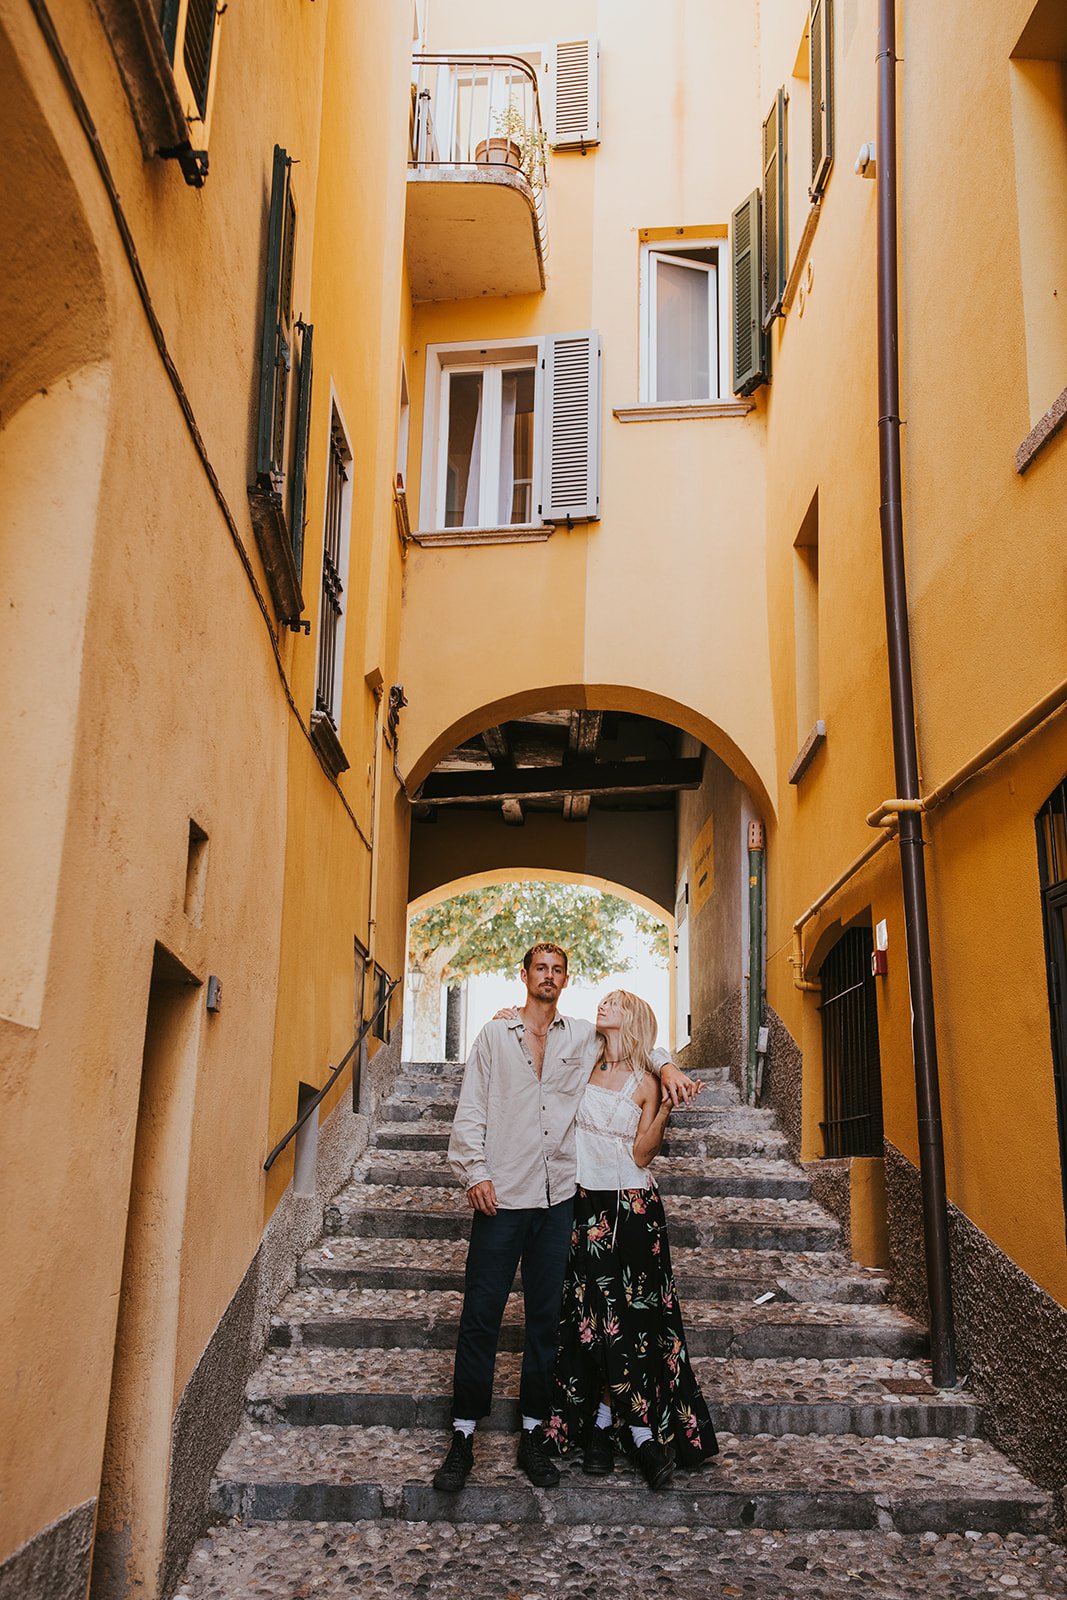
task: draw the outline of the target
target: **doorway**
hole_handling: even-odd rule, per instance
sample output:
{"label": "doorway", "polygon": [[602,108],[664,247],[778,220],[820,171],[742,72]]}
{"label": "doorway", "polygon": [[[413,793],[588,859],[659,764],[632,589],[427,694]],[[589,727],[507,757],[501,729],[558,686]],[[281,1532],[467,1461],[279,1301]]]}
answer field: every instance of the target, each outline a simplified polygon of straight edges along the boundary
{"label": "doorway", "polygon": [[166,1529],[183,1234],[202,1005],[198,979],[161,945],[155,945],[147,1011],[108,1416],[90,1586],[90,1600],[124,1600],[134,1592],[149,1600],[157,1594]]}

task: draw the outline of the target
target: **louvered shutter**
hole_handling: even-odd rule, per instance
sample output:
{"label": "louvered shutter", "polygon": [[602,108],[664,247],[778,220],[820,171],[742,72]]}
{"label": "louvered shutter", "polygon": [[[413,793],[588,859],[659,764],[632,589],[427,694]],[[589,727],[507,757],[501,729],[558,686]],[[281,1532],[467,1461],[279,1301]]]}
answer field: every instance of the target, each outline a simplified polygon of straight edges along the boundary
{"label": "louvered shutter", "polygon": [[762,323],[765,330],[780,310],[786,281],[785,103],[785,90],[780,88],[763,126],[762,259],[763,278]]}
{"label": "louvered shutter", "polygon": [[832,0],[812,0],[809,29],[809,54],[811,97],[811,199],[817,198],[825,185],[833,159],[833,23]]}
{"label": "louvered shutter", "polygon": [[595,330],[551,337],[546,341],[544,438],[540,514],[548,521],[584,521],[599,518],[600,374],[600,339]]}
{"label": "louvered shutter", "polygon": [[216,0],[188,0],[183,45],[183,61],[195,102],[201,119],[206,119],[212,55],[217,21]]}
{"label": "louvered shutter", "polygon": [[291,358],[284,300],[288,293],[291,312],[292,214],[290,187],[290,161],[285,150],[275,145],[268,236],[266,280],[261,338],[260,388],[257,445],[257,477],[260,485],[279,493],[284,476],[284,426]]}
{"label": "louvered shutter", "polygon": [[760,237],[760,191],[755,189],[733,213],[731,223],[732,370],[734,393],[747,395],[767,380],[766,342],[762,327],[761,304]]}
{"label": "louvered shutter", "polygon": [[552,99],[553,113],[549,143],[554,149],[582,148],[599,143],[599,100],[598,85],[599,57],[596,37],[554,42],[551,51]]}
{"label": "louvered shutter", "polygon": [[302,324],[299,385],[296,419],[296,434],[292,486],[290,530],[294,559],[298,580],[301,578],[306,510],[308,453],[313,367],[313,325]]}

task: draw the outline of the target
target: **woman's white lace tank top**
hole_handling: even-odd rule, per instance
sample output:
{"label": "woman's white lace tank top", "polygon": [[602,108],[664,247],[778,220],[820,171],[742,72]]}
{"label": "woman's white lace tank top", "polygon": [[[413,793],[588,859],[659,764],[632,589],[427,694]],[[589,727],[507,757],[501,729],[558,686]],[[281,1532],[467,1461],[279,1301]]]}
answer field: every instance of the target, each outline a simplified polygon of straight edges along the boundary
{"label": "woman's white lace tank top", "polygon": [[626,1088],[616,1092],[604,1089],[591,1080],[587,1086],[576,1118],[577,1182],[586,1190],[642,1189],[652,1186],[651,1169],[639,1167],[633,1159],[632,1151],[634,1138],[640,1121],[640,1110],[633,1098],[637,1080],[633,1078]]}

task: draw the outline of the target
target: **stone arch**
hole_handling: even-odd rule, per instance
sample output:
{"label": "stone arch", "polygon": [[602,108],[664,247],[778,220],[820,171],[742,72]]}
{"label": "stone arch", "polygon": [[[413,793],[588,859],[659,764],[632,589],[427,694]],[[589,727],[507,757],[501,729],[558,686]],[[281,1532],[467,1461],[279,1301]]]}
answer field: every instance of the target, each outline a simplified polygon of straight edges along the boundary
{"label": "stone arch", "polygon": [[775,820],[776,810],[769,788],[747,753],[707,714],[672,697],[633,685],[593,683],[536,686],[471,708],[430,739],[424,748],[407,763],[406,787],[413,793],[444,753],[489,726],[527,713],[561,708],[629,712],[671,723],[700,741],[725,763],[746,787],[769,825]]}
{"label": "stone arch", "polygon": [[535,881],[592,887],[634,903],[665,923],[669,933],[673,934],[675,920],[673,910],[637,890],[616,881],[576,871],[547,867],[513,867],[491,869],[466,875],[428,891],[408,903],[408,918],[465,892],[504,883]]}

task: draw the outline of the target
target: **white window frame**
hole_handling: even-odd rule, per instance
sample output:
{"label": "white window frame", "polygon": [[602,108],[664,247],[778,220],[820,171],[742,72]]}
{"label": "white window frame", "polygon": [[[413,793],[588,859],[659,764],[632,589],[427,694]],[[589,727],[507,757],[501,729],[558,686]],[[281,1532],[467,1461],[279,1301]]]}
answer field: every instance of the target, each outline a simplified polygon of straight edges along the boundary
{"label": "white window frame", "polygon": [[[641,335],[640,364],[640,402],[646,404],[698,405],[721,400],[732,400],[729,365],[729,281],[727,241],[720,237],[652,240],[642,244],[640,264],[640,313]],[[709,370],[717,379],[717,392],[705,397],[695,397],[689,401],[660,401],[656,392],[656,351],[655,284],[657,263],[660,259],[715,275],[715,294],[709,297]],[[716,256],[715,266],[686,258],[695,250],[713,250]]]}
{"label": "white window frame", "polygon": [[[504,530],[545,525],[537,510],[543,466],[544,390],[544,340],[519,339],[496,341],[489,347],[476,340],[452,345],[432,345],[427,348],[422,476],[420,499],[420,530],[460,533],[470,528],[445,528],[449,379],[452,374],[479,372],[486,375],[483,381],[482,415],[483,439],[479,485],[479,522],[469,527]],[[487,521],[484,508],[498,505],[502,372],[528,366],[534,373],[533,483],[530,524],[505,524],[495,515]],[[485,440],[495,439],[495,448],[486,448]]]}
{"label": "white window frame", "polygon": [[[335,634],[332,697],[332,704],[328,712],[335,730],[340,734],[344,677],[344,653],[350,594],[350,556],[354,466],[351,438],[334,386],[330,384],[330,436],[327,445],[322,504],[324,518],[329,502],[329,481],[333,466],[333,424],[335,420],[342,435],[347,456],[348,474],[342,490],[340,541],[338,573],[342,586],[342,601]],[[318,651],[324,620],[323,564],[325,557],[325,526],[320,547],[317,620],[316,629],[316,689],[318,673]]]}

